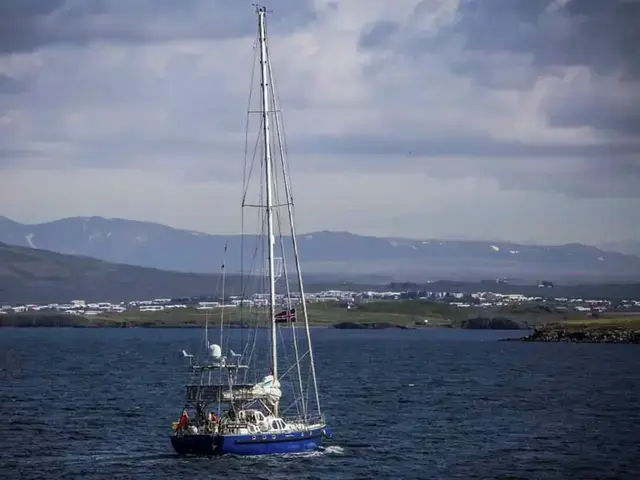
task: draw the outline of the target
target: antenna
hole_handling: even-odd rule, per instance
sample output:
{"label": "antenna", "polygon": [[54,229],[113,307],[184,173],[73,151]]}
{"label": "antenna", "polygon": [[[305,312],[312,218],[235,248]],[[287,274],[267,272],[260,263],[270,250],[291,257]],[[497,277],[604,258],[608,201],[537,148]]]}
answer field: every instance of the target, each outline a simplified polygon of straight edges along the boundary
{"label": "antenna", "polygon": [[261,12],[265,13],[269,13],[273,12],[273,10],[269,10],[266,6],[256,3],[252,3],[252,7],[253,5],[256,9],[256,13],[260,13]]}
{"label": "antenna", "polygon": [[208,310],[205,310],[205,348],[206,350],[209,346],[208,335]]}
{"label": "antenna", "polygon": [[226,240],[223,255],[223,259],[221,267],[221,279],[222,283],[220,319],[220,345],[223,345],[224,321],[225,294],[226,272],[226,262],[228,246],[228,242]]}

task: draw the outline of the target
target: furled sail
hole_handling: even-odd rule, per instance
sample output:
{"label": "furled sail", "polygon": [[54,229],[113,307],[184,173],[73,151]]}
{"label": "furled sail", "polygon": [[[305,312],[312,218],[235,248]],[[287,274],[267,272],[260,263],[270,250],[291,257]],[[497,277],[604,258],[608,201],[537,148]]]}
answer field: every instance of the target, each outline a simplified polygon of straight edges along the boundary
{"label": "furled sail", "polygon": [[262,381],[254,385],[250,392],[258,398],[265,398],[270,404],[275,405],[280,399],[282,395],[279,381],[274,379],[273,375],[268,375],[263,378]]}
{"label": "furled sail", "polygon": [[215,401],[228,402],[235,400],[247,401],[261,399],[265,400],[272,405],[276,405],[282,395],[279,381],[274,379],[272,375],[264,377],[258,384],[236,384],[231,391],[228,385],[187,385],[187,401],[196,403],[200,401],[211,402]]}

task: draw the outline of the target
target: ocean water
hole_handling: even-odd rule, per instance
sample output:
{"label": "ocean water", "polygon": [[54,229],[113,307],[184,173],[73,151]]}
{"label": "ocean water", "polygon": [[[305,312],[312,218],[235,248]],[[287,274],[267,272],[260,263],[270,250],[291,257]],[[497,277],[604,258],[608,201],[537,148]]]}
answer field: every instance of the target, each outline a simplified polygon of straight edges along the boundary
{"label": "ocean water", "polygon": [[169,439],[171,421],[177,420],[183,399],[184,367],[179,351],[197,339],[199,331],[183,329],[41,329],[0,329],[0,477],[10,479],[168,479],[191,478],[320,479],[589,479],[593,478],[640,479],[640,347],[631,345],[538,344],[496,341],[520,332],[437,330],[401,331],[314,330],[314,342],[324,410],[335,435],[322,453],[269,457],[182,458],[174,455]]}

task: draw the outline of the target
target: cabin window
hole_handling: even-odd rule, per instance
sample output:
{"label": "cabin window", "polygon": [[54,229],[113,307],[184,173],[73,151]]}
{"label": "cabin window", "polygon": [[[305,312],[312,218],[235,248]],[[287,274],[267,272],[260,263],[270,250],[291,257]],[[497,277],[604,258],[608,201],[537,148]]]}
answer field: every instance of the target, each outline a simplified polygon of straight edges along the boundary
{"label": "cabin window", "polygon": [[272,428],[276,430],[279,429],[279,426],[278,422],[274,420],[272,423]]}

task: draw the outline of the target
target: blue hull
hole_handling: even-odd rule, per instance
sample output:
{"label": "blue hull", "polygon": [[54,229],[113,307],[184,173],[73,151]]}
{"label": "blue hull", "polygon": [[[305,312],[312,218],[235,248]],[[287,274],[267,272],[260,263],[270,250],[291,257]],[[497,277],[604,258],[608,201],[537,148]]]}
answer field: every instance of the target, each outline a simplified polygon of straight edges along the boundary
{"label": "blue hull", "polygon": [[308,432],[296,432],[271,435],[202,435],[172,436],[171,440],[174,450],[181,455],[206,455],[206,456],[227,454],[242,455],[253,455],[276,454],[309,452],[319,448],[325,433],[324,427]]}

